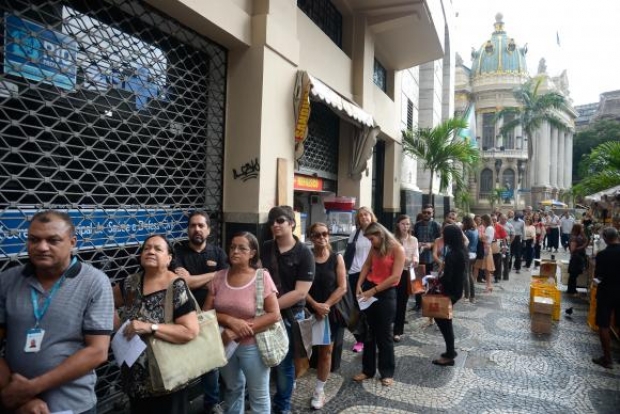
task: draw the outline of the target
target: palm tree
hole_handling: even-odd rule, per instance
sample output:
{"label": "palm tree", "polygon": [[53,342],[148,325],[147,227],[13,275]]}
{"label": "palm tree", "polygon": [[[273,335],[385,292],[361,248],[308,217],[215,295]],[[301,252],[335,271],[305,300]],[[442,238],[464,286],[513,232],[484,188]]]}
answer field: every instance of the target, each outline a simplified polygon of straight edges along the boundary
{"label": "palm tree", "polygon": [[586,177],[574,186],[574,192],[579,195],[583,196],[601,191],[615,186],[620,185],[620,142],[616,141],[608,141],[594,148],[590,154],[581,161],[580,167],[588,173],[583,175]]}
{"label": "palm tree", "polygon": [[444,191],[450,183],[454,183],[456,191],[467,191],[467,184],[464,172],[475,167],[479,160],[478,150],[474,148],[466,141],[453,139],[455,131],[468,127],[467,122],[461,118],[451,118],[432,128],[419,128],[413,131],[407,130],[402,132],[403,138],[402,142],[404,152],[421,160],[430,172],[429,197],[430,202],[434,207],[433,184],[435,174],[439,174],[440,180],[439,191]]}
{"label": "palm tree", "polygon": [[[508,132],[513,131],[517,126],[521,126],[524,136],[524,141],[528,139],[528,158],[531,162],[533,158],[533,144],[532,140],[533,134],[545,121],[562,132],[569,128],[562,119],[558,116],[556,111],[569,111],[567,102],[565,98],[562,94],[555,92],[540,93],[539,91],[543,78],[539,76],[525,83],[520,87],[514,90],[513,94],[517,100],[523,106],[505,108],[498,112],[496,116],[497,120],[502,119],[506,121],[500,129],[500,133],[504,135]],[[514,118],[507,120],[511,114]]]}

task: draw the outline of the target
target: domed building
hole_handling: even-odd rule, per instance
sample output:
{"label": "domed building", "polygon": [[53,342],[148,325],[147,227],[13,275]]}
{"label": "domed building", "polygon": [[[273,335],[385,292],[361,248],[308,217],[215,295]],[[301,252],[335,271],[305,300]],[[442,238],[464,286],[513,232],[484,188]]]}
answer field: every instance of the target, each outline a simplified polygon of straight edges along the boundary
{"label": "domed building", "polygon": [[[493,34],[476,50],[471,51],[471,68],[465,66],[460,55],[456,59],[455,102],[455,115],[468,117],[470,123],[475,122],[475,127],[470,126],[469,131],[475,131],[472,141],[481,151],[482,164],[474,176],[470,177],[471,210],[475,212],[488,212],[490,208],[498,206],[504,210],[513,209],[521,210],[527,205],[535,206],[542,200],[560,197],[561,193],[571,187],[572,153],[572,137],[576,112],[570,108],[568,112],[559,112],[555,115],[567,126],[561,131],[545,123],[529,138],[523,132],[520,126],[503,135],[499,132],[503,124],[515,118],[509,115],[498,121],[497,112],[505,108],[520,107],[521,103],[514,97],[514,91],[531,79],[526,64],[527,45],[521,46],[504,29],[503,15],[496,14]],[[551,78],[546,72],[545,62],[542,58],[536,76],[541,78],[539,93],[554,91],[561,93],[570,102],[566,72],[556,78]],[[534,144],[532,161],[528,159],[528,145]]]}

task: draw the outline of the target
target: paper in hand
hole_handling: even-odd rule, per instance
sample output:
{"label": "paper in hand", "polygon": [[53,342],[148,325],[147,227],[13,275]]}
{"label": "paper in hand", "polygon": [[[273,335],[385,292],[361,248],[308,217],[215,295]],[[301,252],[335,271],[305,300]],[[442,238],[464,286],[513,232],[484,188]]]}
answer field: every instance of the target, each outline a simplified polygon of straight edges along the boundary
{"label": "paper in hand", "polygon": [[119,328],[111,342],[111,347],[115,358],[118,365],[121,366],[123,362],[130,368],[146,348],[146,344],[142,340],[139,335],[134,335],[131,339],[127,339],[123,334],[124,328],[131,322],[128,320]]}
{"label": "paper in hand", "polygon": [[362,299],[364,298],[358,298],[358,304],[360,308],[361,311],[368,309],[374,302],[378,300],[376,297],[373,296],[364,301]]}

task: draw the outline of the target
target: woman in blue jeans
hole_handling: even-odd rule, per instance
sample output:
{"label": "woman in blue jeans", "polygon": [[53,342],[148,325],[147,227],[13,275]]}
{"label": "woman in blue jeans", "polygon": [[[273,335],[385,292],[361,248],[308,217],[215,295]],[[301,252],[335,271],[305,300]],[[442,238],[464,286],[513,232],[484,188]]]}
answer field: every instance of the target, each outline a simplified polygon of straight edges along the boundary
{"label": "woman in blue jeans", "polygon": [[234,341],[239,342],[227,365],[219,369],[225,383],[225,408],[227,414],[244,414],[245,391],[247,382],[251,412],[257,414],[269,413],[271,409],[269,386],[269,376],[270,370],[263,362],[253,335],[266,329],[281,319],[275,285],[268,272],[263,269],[264,297],[264,315],[256,317],[256,277],[259,259],[259,250],[257,238],[249,232],[242,232],[232,237],[228,258],[232,267],[217,272],[212,282],[204,309],[216,309],[219,325],[225,328],[222,337],[225,344]]}

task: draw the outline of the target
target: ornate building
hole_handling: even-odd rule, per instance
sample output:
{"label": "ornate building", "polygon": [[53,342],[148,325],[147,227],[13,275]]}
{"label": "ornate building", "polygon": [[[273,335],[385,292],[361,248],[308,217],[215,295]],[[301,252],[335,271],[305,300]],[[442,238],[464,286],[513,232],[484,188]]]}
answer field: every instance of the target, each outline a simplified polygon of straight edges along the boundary
{"label": "ornate building", "polygon": [[[561,192],[571,187],[572,155],[572,139],[576,114],[572,108],[566,113],[557,114],[568,127],[568,131],[559,131],[546,123],[534,133],[529,142],[520,127],[504,135],[500,134],[503,121],[496,118],[496,113],[504,108],[521,106],[512,92],[530,79],[527,69],[526,60],[527,46],[521,47],[505,32],[501,14],[497,14],[492,35],[478,50],[472,50],[472,60],[471,69],[465,66],[459,55],[456,60],[455,113],[460,116],[475,113],[476,144],[481,152],[482,164],[476,175],[470,178],[471,207],[474,212],[486,212],[493,205],[506,209],[521,209],[528,205],[535,205],[544,199],[557,198]],[[570,103],[566,71],[557,77],[550,77],[546,72],[545,60],[541,58],[537,75],[543,79],[538,93],[552,91],[561,92]],[[533,158],[528,160],[528,145],[534,145]]]}

